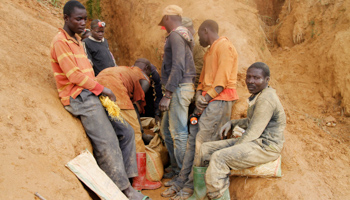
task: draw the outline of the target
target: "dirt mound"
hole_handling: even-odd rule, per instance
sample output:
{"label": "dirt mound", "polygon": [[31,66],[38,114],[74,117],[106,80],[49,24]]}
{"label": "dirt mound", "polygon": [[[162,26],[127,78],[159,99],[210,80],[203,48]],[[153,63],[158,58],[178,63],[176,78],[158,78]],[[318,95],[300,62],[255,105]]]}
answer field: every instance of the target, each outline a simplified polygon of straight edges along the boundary
{"label": "dirt mound", "polygon": [[[248,1],[244,0],[230,1],[218,0],[198,1],[174,0],[170,2],[152,0],[142,1],[132,0],[128,1],[106,0],[101,2],[101,16],[107,23],[107,38],[119,65],[131,65],[137,57],[146,57],[159,68],[166,33],[157,26],[163,8],[170,3],[180,5],[184,10],[184,15],[193,18],[196,29],[204,19],[215,19],[219,24],[220,34],[228,37],[236,47],[239,55],[239,75],[238,92],[241,98],[234,114],[235,118],[244,115],[246,107],[245,100],[248,95],[244,82],[246,68],[255,61],[266,61],[271,68],[272,77],[271,84],[277,91],[286,110],[288,124],[285,133],[286,141],[282,156],[282,167],[283,177],[279,179],[232,177],[230,188],[232,199],[350,199],[350,165],[349,138],[350,120],[344,116],[349,114],[349,90],[350,70],[348,66],[349,60],[350,25],[349,1],[325,0],[312,2],[269,0],[271,1]],[[33,199],[33,193],[38,192],[47,199],[90,199],[89,195],[77,179],[64,165],[82,150],[91,146],[79,120],[75,119],[64,109],[59,100],[49,60],[49,45],[58,28],[63,26],[61,10],[48,0],[3,0],[0,4],[1,17],[0,42],[0,65],[1,69],[0,104],[2,111],[0,115],[0,142],[2,161],[0,176],[1,199]],[[160,199],[160,190],[145,192],[155,199]],[[328,126],[327,119],[331,119],[335,126]]]}
{"label": "dirt mound", "polygon": [[1,190],[0,199],[33,199],[35,191],[48,199],[89,199],[89,196],[80,183],[75,177],[64,165],[82,150],[91,147],[79,120],[74,119],[63,107],[59,100],[49,59],[49,48],[51,40],[57,32],[57,27],[62,27],[62,21],[57,17],[61,11],[47,4],[41,3],[35,0],[17,1],[3,0],[0,4],[0,22],[1,26],[0,35],[0,54],[0,77],[1,81],[0,90],[0,106],[2,111],[0,115],[0,142],[2,163],[0,167],[0,186]]}

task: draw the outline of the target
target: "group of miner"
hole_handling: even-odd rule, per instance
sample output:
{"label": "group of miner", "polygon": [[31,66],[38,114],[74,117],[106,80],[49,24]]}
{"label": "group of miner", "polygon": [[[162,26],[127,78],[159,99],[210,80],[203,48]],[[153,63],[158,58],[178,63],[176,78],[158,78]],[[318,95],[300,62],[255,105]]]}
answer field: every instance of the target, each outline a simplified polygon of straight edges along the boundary
{"label": "group of miner", "polygon": [[[282,105],[274,89],[269,86],[270,74],[269,68],[265,63],[257,62],[249,66],[246,72],[245,82],[251,96],[247,99],[248,107],[246,118],[231,120],[231,114],[234,103],[238,100],[237,88],[238,56],[236,49],[227,37],[219,36],[219,27],[217,22],[209,19],[202,22],[196,32],[190,18],[182,16],[182,8],[176,5],[170,5],[164,8],[159,24],[167,33],[162,60],[161,73],[159,74],[156,67],[146,58],[139,58],[130,66],[118,66],[106,38],[104,38],[106,23],[98,19],[92,20],[90,29],[86,29],[87,11],[79,1],[70,0],[63,7],[64,24],[52,41],[50,48],[50,58],[59,97],[65,109],[80,120],[92,144],[94,156],[99,166],[127,197],[132,200],[151,199],[141,193],[141,189],[156,189],[161,187],[163,183],[149,181],[146,177],[146,161],[145,144],[149,143],[153,137],[144,133],[140,121],[140,116],[154,117],[160,128],[170,159],[170,165],[165,170],[164,178],[171,179],[163,184],[168,188],[160,195],[175,200],[188,199],[192,200],[207,199],[230,199],[229,186],[230,182],[229,177],[231,170],[240,170],[256,166],[276,160],[280,156],[284,140],[283,132],[286,125],[286,116]],[[100,96],[107,97],[119,106],[122,121],[112,119],[101,104]],[[230,134],[237,126],[241,131],[241,135]],[[196,117],[192,124],[188,121],[191,115]]]}

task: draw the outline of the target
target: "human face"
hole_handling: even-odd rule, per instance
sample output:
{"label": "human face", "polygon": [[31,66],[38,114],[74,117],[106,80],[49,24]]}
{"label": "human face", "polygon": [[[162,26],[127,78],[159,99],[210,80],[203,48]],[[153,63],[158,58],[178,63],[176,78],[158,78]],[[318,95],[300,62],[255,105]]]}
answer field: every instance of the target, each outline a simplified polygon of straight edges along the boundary
{"label": "human face", "polygon": [[72,12],[70,16],[66,15],[64,15],[65,25],[68,29],[69,30],[65,30],[70,34],[74,35],[75,33],[79,34],[83,32],[86,26],[87,14],[86,10],[81,8],[75,7],[73,12]]}
{"label": "human face", "polygon": [[165,27],[166,30],[169,34],[171,32],[170,25],[170,20],[169,16],[166,15],[164,16],[163,17],[160,24]]}
{"label": "human face", "polygon": [[203,47],[207,47],[209,44],[208,36],[208,32],[206,28],[204,28],[200,27],[198,31],[199,41],[201,46]]}
{"label": "human face", "polygon": [[255,68],[251,68],[247,70],[246,79],[246,84],[250,93],[252,94],[256,94],[263,90],[263,89],[267,87],[270,77],[264,77],[264,73],[262,69]]}
{"label": "human face", "polygon": [[105,27],[94,27],[96,28],[92,29],[91,33],[93,38],[95,38],[97,40],[102,40],[104,36]]}

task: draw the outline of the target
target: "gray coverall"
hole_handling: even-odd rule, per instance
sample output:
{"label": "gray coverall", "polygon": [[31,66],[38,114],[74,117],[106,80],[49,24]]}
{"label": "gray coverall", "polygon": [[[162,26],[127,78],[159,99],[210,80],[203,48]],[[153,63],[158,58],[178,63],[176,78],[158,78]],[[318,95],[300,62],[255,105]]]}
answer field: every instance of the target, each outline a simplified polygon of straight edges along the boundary
{"label": "gray coverall", "polygon": [[286,125],[286,116],[282,105],[274,89],[267,87],[258,94],[251,98],[249,102],[249,107],[247,113],[247,118],[235,120],[231,121],[233,128],[237,125],[246,130],[240,138],[203,143],[200,150],[201,166],[205,166],[208,161],[210,161],[205,177],[208,196],[212,199],[220,197],[229,186],[229,175],[231,169],[238,170],[260,165],[277,159],[281,152],[283,146],[284,138],[283,132]]}

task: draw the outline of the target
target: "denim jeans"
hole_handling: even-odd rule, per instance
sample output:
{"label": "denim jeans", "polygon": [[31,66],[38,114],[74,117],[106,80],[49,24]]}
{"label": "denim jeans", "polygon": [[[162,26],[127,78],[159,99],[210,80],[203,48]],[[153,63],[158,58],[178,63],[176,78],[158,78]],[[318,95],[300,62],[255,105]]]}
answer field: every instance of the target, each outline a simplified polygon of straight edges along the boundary
{"label": "denim jeans", "polygon": [[209,103],[207,107],[204,111],[199,119],[198,124],[190,127],[190,135],[187,146],[185,160],[184,158],[183,166],[178,177],[176,177],[175,181],[174,186],[178,190],[184,188],[193,190],[193,175],[192,166],[200,166],[200,148],[202,143],[210,141],[215,141],[219,140],[220,136],[218,133],[220,129],[226,122],[230,121],[232,107],[235,101],[222,101],[218,100]]}
{"label": "denim jeans", "polygon": [[135,177],[138,175],[136,158],[136,152],[134,132],[131,126],[126,122],[122,123],[118,121],[112,121],[108,118],[105,110],[97,96],[87,90],[83,90],[80,95],[77,96],[76,99],[70,98],[70,105],[64,107],[75,117],[79,117],[86,132],[91,141],[94,155],[99,166],[112,180],[119,188],[120,190],[124,190],[130,186],[129,178]]}
{"label": "denim jeans", "polygon": [[164,112],[161,125],[161,130],[164,135],[165,143],[169,153],[171,166],[174,172],[178,174],[181,168],[185,153],[188,135],[188,125],[187,127],[188,119],[188,112],[189,106],[193,97],[195,93],[194,88],[194,84],[190,83],[184,83],[179,85],[175,92],[172,94],[172,98],[170,103],[169,110]]}

